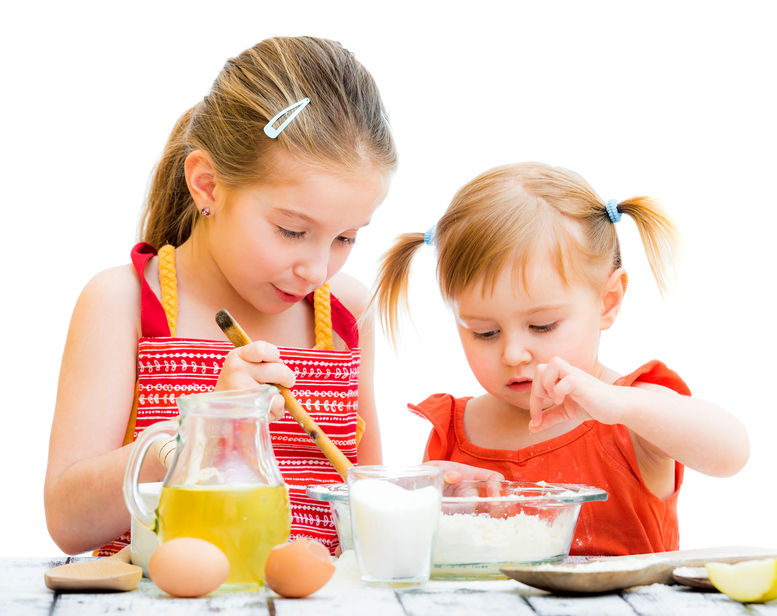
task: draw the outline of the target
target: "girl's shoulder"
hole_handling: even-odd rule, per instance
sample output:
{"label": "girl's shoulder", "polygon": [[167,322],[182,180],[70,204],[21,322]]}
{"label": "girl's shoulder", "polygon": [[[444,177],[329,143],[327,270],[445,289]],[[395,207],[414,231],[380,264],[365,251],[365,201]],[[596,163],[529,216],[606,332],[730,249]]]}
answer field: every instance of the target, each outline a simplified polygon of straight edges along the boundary
{"label": "girl's shoulder", "polygon": [[131,263],[106,269],[93,276],[85,286],[84,291],[109,298],[113,296],[117,296],[121,299],[131,298],[138,298],[140,294],[137,275]]}
{"label": "girl's shoulder", "polygon": [[357,320],[361,318],[370,302],[370,295],[366,285],[357,279],[340,271],[330,279],[330,288],[332,295],[338,298],[345,307]]}
{"label": "girl's shoulder", "polygon": [[77,311],[95,315],[95,319],[101,314],[117,323],[130,321],[139,328],[140,289],[136,272],[131,264],[109,268],[102,271],[93,276],[86,284],[79,297],[76,308]]}

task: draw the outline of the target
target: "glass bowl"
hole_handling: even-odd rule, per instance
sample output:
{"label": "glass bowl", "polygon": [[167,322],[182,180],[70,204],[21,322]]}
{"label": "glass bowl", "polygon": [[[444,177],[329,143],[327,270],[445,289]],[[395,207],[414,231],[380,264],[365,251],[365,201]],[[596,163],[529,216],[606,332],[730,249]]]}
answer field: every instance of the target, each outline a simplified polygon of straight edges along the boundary
{"label": "glass bowl", "polygon": [[[433,558],[431,577],[435,579],[488,579],[505,578],[499,569],[513,566],[557,562],[568,556],[581,505],[586,502],[607,500],[607,492],[598,488],[583,485],[493,481],[462,481],[445,487]],[[348,501],[348,490],[345,484],[308,486],[307,493],[311,498],[329,502],[333,518],[343,551],[353,548]]]}
{"label": "glass bowl", "polygon": [[440,579],[504,578],[500,568],[561,561],[568,556],[581,505],[586,502],[607,500],[607,492],[598,488],[582,485],[495,481],[462,481],[447,487],[442,500],[442,509],[433,556],[433,577]]}
{"label": "glass bowl", "polygon": [[324,501],[329,503],[331,516],[337,532],[340,546],[342,551],[354,549],[350,515],[348,486],[345,482],[335,484],[324,484],[307,486],[306,493],[311,499]]}

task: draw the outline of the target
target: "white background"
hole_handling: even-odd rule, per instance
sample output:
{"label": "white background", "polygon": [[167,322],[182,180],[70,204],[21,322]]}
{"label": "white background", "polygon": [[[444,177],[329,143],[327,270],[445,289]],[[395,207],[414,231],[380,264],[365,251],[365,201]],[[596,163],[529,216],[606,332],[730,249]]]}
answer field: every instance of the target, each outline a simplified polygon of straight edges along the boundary
{"label": "white background", "polygon": [[[45,528],[42,489],[60,359],[72,307],[83,285],[99,270],[128,261],[150,172],[177,117],[204,95],[226,59],[268,36],[310,34],[340,40],[371,70],[381,89],[399,146],[400,166],[387,199],[363,234],[345,270],[372,283],[377,259],[399,231],[423,231],[436,221],[458,186],[495,164],[536,159],[574,169],[587,178],[604,199],[646,194],[660,198],[684,231],[686,242],[675,293],[662,300],[651,278],[632,222],[627,218],[618,226],[631,283],[620,319],[602,338],[602,361],[624,373],[655,357],[681,373],[697,396],[715,401],[739,416],[749,429],[753,452],[746,469],[731,479],[712,479],[689,470],[680,501],[682,548],[735,544],[777,547],[774,518],[777,423],[773,390],[775,334],[774,287],[777,153],[774,16],[769,2],[391,2],[187,2],[78,3],[20,2],[0,14],[2,228],[2,387],[0,556],[59,555]],[[415,263],[411,297],[412,318],[397,354],[380,338],[377,361],[377,398],[387,463],[419,461],[429,428],[404,407],[440,390],[464,396],[480,391],[462,356],[450,314],[438,298],[431,252],[422,250]]]}

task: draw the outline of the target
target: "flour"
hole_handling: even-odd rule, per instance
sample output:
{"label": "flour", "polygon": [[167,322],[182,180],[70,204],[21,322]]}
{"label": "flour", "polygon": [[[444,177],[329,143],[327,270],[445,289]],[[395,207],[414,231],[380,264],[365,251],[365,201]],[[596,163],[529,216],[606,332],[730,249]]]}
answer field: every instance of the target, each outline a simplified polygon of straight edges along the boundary
{"label": "flour", "polygon": [[485,563],[512,563],[544,561],[562,557],[567,554],[571,533],[570,527],[575,521],[574,511],[558,516],[551,524],[535,516],[520,513],[509,518],[495,518],[485,514],[474,515],[464,514],[441,515],[438,527],[438,533],[433,556],[433,565],[461,565]]}
{"label": "flour", "polygon": [[629,571],[641,569],[656,563],[661,562],[661,559],[653,555],[640,555],[638,556],[624,556],[589,560],[576,563],[569,563],[538,565],[532,569],[538,571],[583,572],[587,573],[619,571]]}

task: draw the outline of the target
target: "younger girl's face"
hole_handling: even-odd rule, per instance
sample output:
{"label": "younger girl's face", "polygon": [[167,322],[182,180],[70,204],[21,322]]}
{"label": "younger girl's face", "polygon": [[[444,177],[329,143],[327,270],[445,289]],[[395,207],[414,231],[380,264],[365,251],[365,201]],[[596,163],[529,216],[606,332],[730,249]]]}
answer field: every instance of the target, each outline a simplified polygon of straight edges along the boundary
{"label": "younger girl's face", "polygon": [[282,312],[330,279],[342,266],[350,253],[360,229],[368,224],[374,211],[384,198],[388,189],[389,173],[373,166],[342,174],[307,165],[288,154],[280,153],[276,157],[270,181],[223,193],[217,200],[217,210],[210,221],[212,225],[211,246],[219,246],[213,253],[214,260],[232,288],[259,311],[272,314]]}
{"label": "younger girl's face", "polygon": [[453,303],[459,333],[468,362],[474,375],[487,392],[504,402],[528,410],[532,382],[537,366],[557,356],[590,373],[596,374],[598,367],[597,356],[601,329],[606,327],[602,319],[604,307],[603,297],[588,284],[574,282],[568,287],[547,259],[535,259],[527,267],[526,287],[513,274],[509,266],[498,277],[492,294],[487,287],[484,295],[480,284],[471,285]]}

